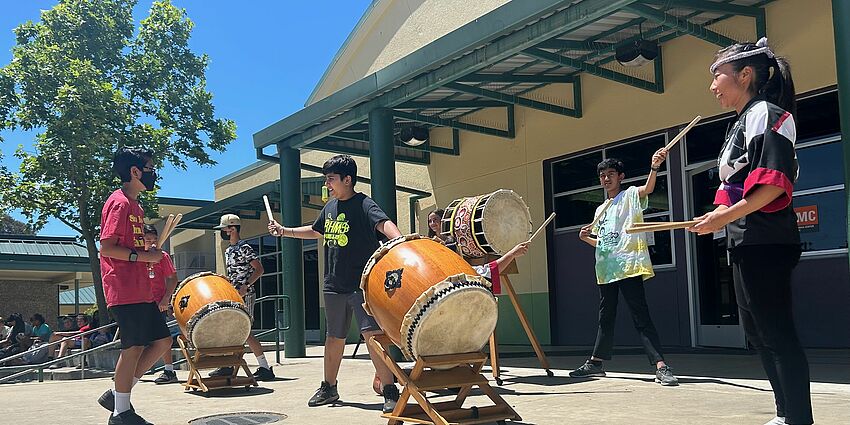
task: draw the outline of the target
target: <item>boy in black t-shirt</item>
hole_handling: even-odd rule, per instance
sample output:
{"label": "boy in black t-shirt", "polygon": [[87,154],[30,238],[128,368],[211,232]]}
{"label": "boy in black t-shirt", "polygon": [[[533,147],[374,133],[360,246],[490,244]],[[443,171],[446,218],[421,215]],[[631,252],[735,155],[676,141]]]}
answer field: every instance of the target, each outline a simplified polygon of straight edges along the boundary
{"label": "boy in black t-shirt", "polygon": [[[368,315],[362,307],[364,298],[359,286],[362,272],[372,253],[379,247],[378,232],[391,239],[402,235],[397,227],[371,198],[354,190],[357,177],[357,165],[349,155],[338,155],[324,162],[323,169],[329,194],[333,197],[325,206],[313,225],[287,229],[271,219],[269,229],[271,235],[304,239],[317,239],[324,237],[325,261],[324,296],[327,326],[327,331],[324,355],[324,382],[307,404],[312,407],[334,402],[339,398],[336,380],[343,355],[345,341],[352,315],[356,317],[360,331],[365,339],[382,332],[372,316]],[[384,405],[382,410],[386,413],[393,411],[399,396],[391,372],[370,346],[369,353],[383,387]]]}

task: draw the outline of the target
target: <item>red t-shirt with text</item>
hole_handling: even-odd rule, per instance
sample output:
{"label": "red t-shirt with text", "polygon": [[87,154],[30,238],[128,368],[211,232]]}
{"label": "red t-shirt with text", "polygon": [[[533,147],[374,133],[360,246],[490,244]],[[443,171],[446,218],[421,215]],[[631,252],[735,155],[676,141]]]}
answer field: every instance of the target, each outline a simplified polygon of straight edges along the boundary
{"label": "red t-shirt with text", "polygon": [[[111,258],[101,255],[100,259],[103,287],[107,305],[111,306],[154,302],[146,264],[141,262],[130,262],[126,260]],[[143,226],[144,213],[138,202],[127,198],[123,191],[119,189],[112,193],[105,203],[102,212],[100,241],[117,238],[117,245],[140,252],[144,251]]]}
{"label": "red t-shirt with text", "polygon": [[151,288],[155,302],[160,302],[165,294],[166,286],[165,278],[176,274],[176,270],[170,257],[167,252],[163,252],[163,259],[158,263],[154,264],[152,268],[154,277],[150,278],[150,269],[148,269],[148,275],[150,280]]}

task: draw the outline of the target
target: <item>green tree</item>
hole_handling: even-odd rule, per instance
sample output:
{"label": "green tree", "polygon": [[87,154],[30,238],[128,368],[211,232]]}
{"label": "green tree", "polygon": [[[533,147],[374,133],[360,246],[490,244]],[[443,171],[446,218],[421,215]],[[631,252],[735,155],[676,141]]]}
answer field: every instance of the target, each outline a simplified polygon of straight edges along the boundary
{"label": "green tree", "polygon": [[32,235],[35,233],[30,225],[27,224],[15,219],[5,212],[0,211],[0,234]]}
{"label": "green tree", "polygon": [[[111,171],[112,155],[122,146],[145,146],[155,150],[157,167],[167,163],[184,170],[188,161],[203,165],[214,164],[209,152],[223,150],[235,137],[235,125],[231,120],[215,118],[211,92],[206,91],[205,78],[208,56],[195,54],[187,47],[193,26],[184,9],[178,9],[168,1],[155,1],[136,31],[132,12],[137,0],[61,0],[52,9],[42,12],[40,22],[26,22],[15,29],[16,42],[11,63],[0,69],[0,129],[36,130],[34,153],[18,148],[15,154],[22,162],[17,172],[0,170],[0,206],[21,210],[35,229],[40,229],[51,216],[80,233],[87,246],[102,324],[107,321],[97,249],[101,209],[106,197],[121,184]],[[149,216],[157,216],[154,193],[147,192],[141,200]]]}

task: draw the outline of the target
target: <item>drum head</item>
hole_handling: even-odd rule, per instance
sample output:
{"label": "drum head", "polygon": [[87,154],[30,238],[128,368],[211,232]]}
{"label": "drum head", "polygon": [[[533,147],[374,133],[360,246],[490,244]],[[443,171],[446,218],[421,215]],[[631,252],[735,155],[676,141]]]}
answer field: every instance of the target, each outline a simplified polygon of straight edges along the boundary
{"label": "drum head", "polygon": [[482,222],[482,229],[489,244],[496,253],[500,255],[505,253],[521,242],[526,242],[531,235],[531,217],[527,206],[520,196],[510,190],[502,189],[491,194],[485,205]]}
{"label": "drum head", "polygon": [[190,339],[194,347],[199,348],[230,347],[243,345],[249,335],[251,328],[251,318],[243,309],[228,307],[222,307],[208,310],[198,318],[191,328]]}
{"label": "drum head", "polygon": [[442,297],[427,308],[413,334],[412,345],[414,357],[465,353],[479,351],[488,341],[495,328],[498,316],[496,300],[490,291],[482,287],[467,287],[453,292],[448,296]]}

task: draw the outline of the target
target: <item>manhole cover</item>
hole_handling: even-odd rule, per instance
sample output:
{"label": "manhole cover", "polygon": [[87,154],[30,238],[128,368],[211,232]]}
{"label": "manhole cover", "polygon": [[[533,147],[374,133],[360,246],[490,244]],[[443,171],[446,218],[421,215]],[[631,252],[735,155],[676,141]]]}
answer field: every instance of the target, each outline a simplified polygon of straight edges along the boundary
{"label": "manhole cover", "polygon": [[269,412],[237,412],[231,413],[219,414],[197,418],[189,421],[190,425],[249,425],[274,423],[286,419],[287,415]]}

